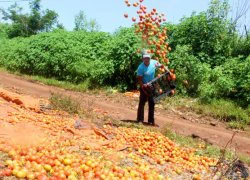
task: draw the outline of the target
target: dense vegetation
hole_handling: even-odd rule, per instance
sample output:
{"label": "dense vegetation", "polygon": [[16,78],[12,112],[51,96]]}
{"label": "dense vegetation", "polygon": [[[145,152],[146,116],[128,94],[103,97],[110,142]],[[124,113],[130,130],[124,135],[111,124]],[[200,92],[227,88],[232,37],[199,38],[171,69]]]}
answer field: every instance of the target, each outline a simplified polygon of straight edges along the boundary
{"label": "dense vegetation", "polygon": [[[75,83],[88,82],[90,87],[109,85],[118,87],[123,90],[133,89],[136,88],[135,75],[136,69],[141,60],[140,54],[136,53],[140,45],[139,39],[134,33],[134,28],[120,28],[113,35],[105,32],[99,32],[95,25],[89,31],[80,25],[85,18],[82,13],[75,18],[77,19],[75,31],[70,32],[60,28],[56,28],[52,26],[56,21],[56,12],[46,27],[42,30],[37,29],[32,33],[19,34],[18,37],[13,36],[13,28],[19,28],[14,20],[9,24],[0,24],[0,65],[12,71],[16,71],[27,74],[42,76]],[[172,48],[169,58],[171,62],[170,67],[175,69],[178,79],[178,93],[183,95],[200,98],[204,102],[208,103],[215,99],[228,99],[232,100],[245,109],[250,103],[250,44],[249,33],[243,36],[236,30],[235,25],[228,17],[228,12],[229,6],[227,1],[212,0],[208,10],[198,14],[194,13],[189,17],[183,18],[179,24],[172,24],[166,23],[162,25],[168,27],[169,42]],[[47,18],[46,13],[42,16],[34,16],[40,13],[40,7],[38,8],[33,4],[30,18],[38,17],[35,22],[40,21],[42,17]]]}

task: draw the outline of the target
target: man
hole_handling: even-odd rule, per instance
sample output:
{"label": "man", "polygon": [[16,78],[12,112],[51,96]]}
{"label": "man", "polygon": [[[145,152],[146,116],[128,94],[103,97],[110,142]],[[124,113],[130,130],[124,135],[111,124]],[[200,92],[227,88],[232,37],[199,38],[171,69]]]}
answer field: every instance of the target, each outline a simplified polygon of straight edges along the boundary
{"label": "man", "polygon": [[148,83],[155,78],[155,72],[156,68],[162,67],[164,66],[160,64],[155,60],[151,59],[151,56],[148,54],[144,54],[142,58],[142,62],[143,61],[138,67],[137,72],[137,76],[138,82],[140,86],[140,94],[138,110],[137,115],[137,120],[139,123],[144,121],[144,107],[147,100],[149,105],[148,118],[148,123],[151,125],[155,125],[154,112],[155,103],[154,102],[153,97],[148,94],[146,89],[147,89],[149,85]]}

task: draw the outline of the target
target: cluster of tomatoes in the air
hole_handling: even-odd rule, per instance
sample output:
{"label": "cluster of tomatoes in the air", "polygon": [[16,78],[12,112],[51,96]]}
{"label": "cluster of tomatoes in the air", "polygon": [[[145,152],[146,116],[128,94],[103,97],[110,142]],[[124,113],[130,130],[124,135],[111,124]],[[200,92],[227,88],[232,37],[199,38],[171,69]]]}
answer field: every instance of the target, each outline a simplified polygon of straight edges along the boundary
{"label": "cluster of tomatoes in the air", "polygon": [[[138,8],[137,13],[138,17],[131,17],[133,22],[135,23],[135,32],[139,35],[141,36],[142,42],[142,48],[144,48],[148,49],[148,53],[152,54],[156,60],[158,60],[163,64],[168,64],[170,60],[166,57],[171,49],[169,46],[168,41],[167,32],[167,28],[161,26],[161,23],[166,21],[166,18],[164,14],[158,12],[154,7],[152,10],[148,10],[146,6],[142,4],[144,0],[139,0],[138,2],[130,3],[129,0],[125,0],[126,6],[130,7],[132,3],[135,8]],[[127,13],[123,15],[125,18],[129,18],[129,15]]]}

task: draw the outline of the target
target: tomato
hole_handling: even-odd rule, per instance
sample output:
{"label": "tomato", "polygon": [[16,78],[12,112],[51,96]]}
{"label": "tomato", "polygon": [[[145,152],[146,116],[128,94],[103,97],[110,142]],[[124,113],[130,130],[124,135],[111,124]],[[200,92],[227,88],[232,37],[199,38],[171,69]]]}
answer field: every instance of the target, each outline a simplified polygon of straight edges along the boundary
{"label": "tomato", "polygon": [[50,180],[58,180],[58,178],[54,176],[53,176],[48,179]]}
{"label": "tomato", "polygon": [[12,174],[12,170],[8,168],[9,169],[5,169],[4,172],[5,177],[6,176],[10,176]]}
{"label": "tomato", "polygon": [[66,179],[66,174],[65,176],[64,172],[60,172],[58,177],[62,179]]}
{"label": "tomato", "polygon": [[35,174],[31,172],[28,172],[27,174],[27,178],[30,180],[36,179],[35,178]]}
{"label": "tomato", "polygon": [[66,165],[68,165],[72,164],[72,160],[67,158],[65,159],[63,159],[63,163]]}
{"label": "tomato", "polygon": [[36,178],[39,180],[48,180],[48,177],[45,175],[40,175]]}
{"label": "tomato", "polygon": [[16,177],[21,178],[26,178],[27,174],[27,171],[23,170],[19,170],[16,175]]}
{"label": "tomato", "polygon": [[5,175],[4,176],[4,171],[2,170],[0,170],[0,177],[4,177]]}
{"label": "tomato", "polygon": [[45,166],[44,164],[44,169],[48,172],[53,168],[49,165],[47,163]]}

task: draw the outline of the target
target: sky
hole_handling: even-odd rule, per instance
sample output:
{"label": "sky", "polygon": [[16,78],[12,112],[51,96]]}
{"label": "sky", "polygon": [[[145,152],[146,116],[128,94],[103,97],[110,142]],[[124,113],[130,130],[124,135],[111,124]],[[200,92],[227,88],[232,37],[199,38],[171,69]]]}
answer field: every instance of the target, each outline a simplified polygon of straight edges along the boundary
{"label": "sky", "polygon": [[[62,23],[67,30],[72,30],[74,27],[74,19],[77,14],[82,10],[84,12],[88,19],[95,19],[100,26],[101,27],[101,31],[110,32],[112,33],[120,27],[130,27],[132,24],[131,18],[136,15],[137,8],[131,7],[127,7],[124,0],[41,0],[41,4],[43,9],[48,9],[53,10],[57,12],[59,16],[59,22]],[[210,0],[144,0],[144,4],[146,5],[148,9],[156,8],[160,12],[166,14],[167,22],[178,23],[181,18],[185,16],[190,16],[192,12],[199,12],[204,11],[208,8]],[[0,8],[8,8],[12,3],[13,5],[14,0],[0,0]],[[20,6],[24,7],[24,11],[28,9],[29,2],[24,0],[17,0]],[[230,4],[235,6],[238,2],[243,0],[230,0]],[[242,19],[243,23],[250,19],[249,11],[248,15]],[[124,13],[128,13],[130,17],[128,20],[123,17]],[[136,1],[128,0],[132,3]],[[5,2],[10,1],[12,2]]]}

